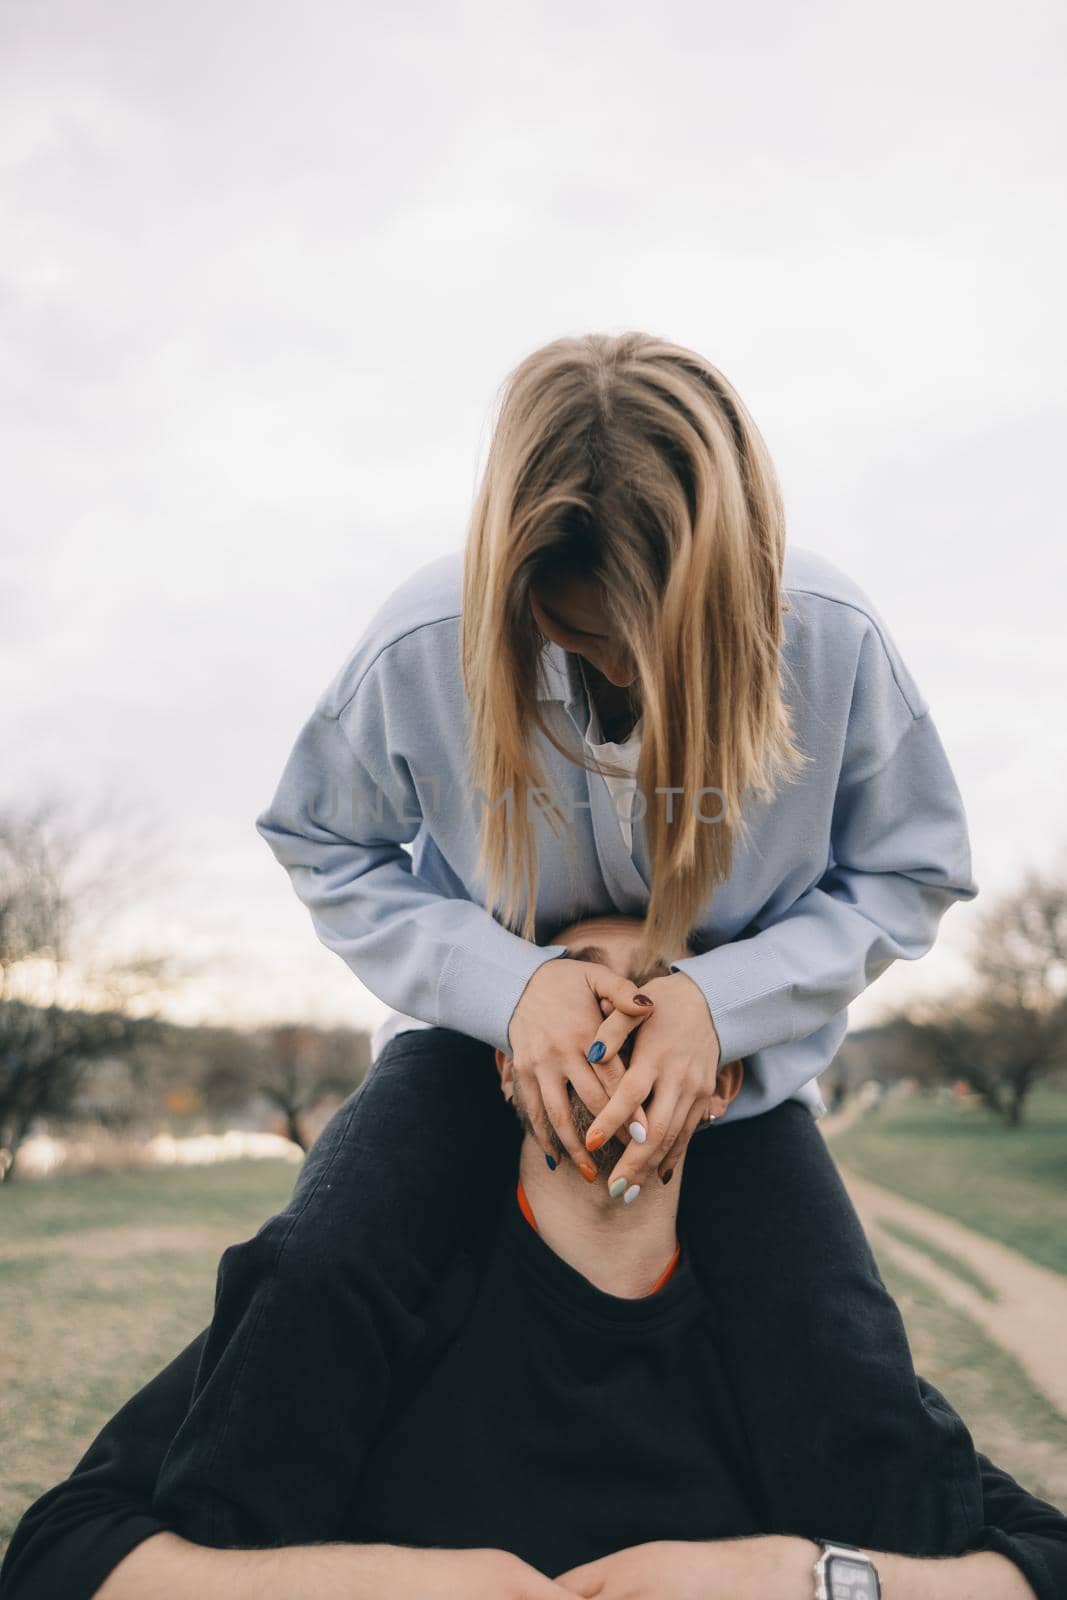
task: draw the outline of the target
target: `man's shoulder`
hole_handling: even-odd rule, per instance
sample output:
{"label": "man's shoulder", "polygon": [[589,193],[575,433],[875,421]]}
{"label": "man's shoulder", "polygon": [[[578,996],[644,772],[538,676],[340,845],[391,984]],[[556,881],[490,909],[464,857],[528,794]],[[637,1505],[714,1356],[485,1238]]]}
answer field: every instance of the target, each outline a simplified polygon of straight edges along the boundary
{"label": "man's shoulder", "polygon": [[[441,668],[447,659],[454,665],[457,654],[458,626],[462,607],[463,549],[454,550],[423,564],[395,586],[373,612],[360,639],[326,689],[320,700],[320,709],[337,716],[372,670],[388,671],[404,641],[417,638],[423,651],[442,653]],[[428,664],[431,671],[435,669],[432,659]]]}

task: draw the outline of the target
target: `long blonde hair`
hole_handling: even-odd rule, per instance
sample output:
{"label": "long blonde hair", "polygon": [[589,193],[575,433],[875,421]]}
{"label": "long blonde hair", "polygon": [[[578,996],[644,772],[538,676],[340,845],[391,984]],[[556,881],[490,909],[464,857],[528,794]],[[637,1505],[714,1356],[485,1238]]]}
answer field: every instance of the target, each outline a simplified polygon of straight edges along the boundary
{"label": "long blonde hair", "polygon": [[[644,719],[637,782],[647,804],[645,827],[652,881],[638,965],[669,959],[689,938],[716,887],[730,874],[735,840],[746,829],[740,806],[746,790],[771,796],[777,777],[795,774],[808,759],[796,748],[782,686],[784,511],[773,463],[758,429],[731,385],[709,361],[691,350],[640,332],[563,337],[531,353],[505,378],[482,480],[475,498],[465,554],[461,630],[462,665],[470,712],[470,783],[481,799],[479,870],[485,879],[487,909],[526,939],[535,937],[537,846],[530,811],[540,808],[556,837],[574,845],[573,830],[559,808],[544,799],[545,777],[531,749],[530,731],[537,730],[566,758],[589,771],[616,773],[574,744],[564,745],[546,722],[537,696],[543,641],[529,599],[540,578],[570,574],[593,580],[604,588],[605,628],[625,642],[633,657]],[[719,807],[721,822],[700,818]],[[699,792],[720,791],[710,805]]]}

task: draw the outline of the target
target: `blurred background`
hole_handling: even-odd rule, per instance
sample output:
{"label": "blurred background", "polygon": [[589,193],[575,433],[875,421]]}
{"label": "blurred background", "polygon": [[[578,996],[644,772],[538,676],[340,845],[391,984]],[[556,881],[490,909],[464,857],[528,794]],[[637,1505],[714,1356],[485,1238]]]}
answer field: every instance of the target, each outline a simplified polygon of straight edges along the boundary
{"label": "blurred background", "polygon": [[0,1543],[31,1499],[70,1470],[104,1420],[210,1319],[218,1254],[284,1204],[304,1148],[369,1067],[369,1034],[386,1010],[314,936],[309,917],[254,829],[302,721],[389,591],[419,565],[462,544],[500,381],[527,351],[564,333],[640,328],[701,350],[735,383],[766,437],[783,483],[791,539],[839,563],[872,596],[930,705],[968,807],[979,899],[951,910],[928,957],[893,969],[853,1006],[849,1038],[823,1082],[830,1139],[907,1323],[918,1366],[964,1413],[980,1446],[1045,1498],[1067,1505],[1067,717],[1060,453],[1064,427],[1064,15],[1041,3],[703,6],[329,4],[15,0],[0,18],[3,519],[0,824]]}

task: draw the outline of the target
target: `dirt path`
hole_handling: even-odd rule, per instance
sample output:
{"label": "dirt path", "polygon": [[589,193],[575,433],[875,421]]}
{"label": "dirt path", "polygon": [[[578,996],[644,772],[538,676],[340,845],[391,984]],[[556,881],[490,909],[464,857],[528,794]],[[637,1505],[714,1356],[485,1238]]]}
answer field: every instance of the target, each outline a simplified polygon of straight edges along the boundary
{"label": "dirt path", "polygon": [[27,1240],[0,1242],[0,1261],[62,1256],[100,1260],[121,1259],[130,1255],[201,1251],[220,1253],[236,1239],[233,1227],[191,1226],[180,1224],[150,1224],[146,1225],[121,1225]]}
{"label": "dirt path", "polygon": [[[931,1287],[943,1300],[969,1317],[990,1339],[1015,1358],[1060,1415],[1067,1417],[1067,1277],[1034,1263],[1012,1249],[926,1207],[906,1199],[843,1168],[843,1178],[875,1248],[898,1263],[901,1268]],[[916,1248],[904,1243],[879,1225],[888,1221],[935,1244],[976,1273],[997,1296],[991,1301]]]}

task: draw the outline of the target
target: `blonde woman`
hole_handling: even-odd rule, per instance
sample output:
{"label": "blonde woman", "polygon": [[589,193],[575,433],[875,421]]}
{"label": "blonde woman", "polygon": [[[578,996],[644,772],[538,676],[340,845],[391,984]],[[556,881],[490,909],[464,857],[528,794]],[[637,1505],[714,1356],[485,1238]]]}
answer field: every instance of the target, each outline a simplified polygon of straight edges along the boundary
{"label": "blonde woman", "polygon": [[[421,1311],[514,1164],[516,1128],[500,1097],[491,1052],[504,1052],[550,1169],[563,1162],[638,1218],[689,1146],[682,1197],[696,1267],[719,1287],[723,1351],[760,1352],[760,1381],[743,1396],[750,1427],[787,1409],[796,1443],[765,1490],[777,1527],[893,1548],[960,1549],[973,1507],[960,1502],[956,1431],[919,1399],[904,1333],[813,1121],[822,1109],[815,1080],[843,1041],[849,1003],[894,961],[924,954],[948,905],[976,895],[961,797],[924,699],[876,608],[844,573],[816,554],[786,545],[782,500],[765,443],[733,386],[703,355],[642,333],[561,338],[521,361],[504,388],[464,552],[442,556],[396,587],[307,720],[259,828],[311,913],[316,933],[392,1011],[370,1076],[311,1153],[287,1209],[222,1258],[214,1320],[191,1412],[161,1474],[156,1507],[189,1537],[210,1543],[329,1539],[356,1474],[345,1450],[351,1422],[387,1406],[390,1366],[417,1344]],[[552,935],[585,916],[638,916],[644,927],[631,971],[622,974],[588,948],[581,961]],[[849,1527],[819,1528],[820,1462],[854,1490]],[[315,1373],[339,1338],[358,1354],[349,1391],[315,1389]],[[745,1072],[728,1114],[716,1088],[719,1065],[742,1060]],[[594,1117],[583,1142],[568,1108],[569,1083]],[[618,1154],[606,1172],[589,1158],[615,1138]],[[943,1496],[930,1489],[940,1451],[946,1463]]]}

